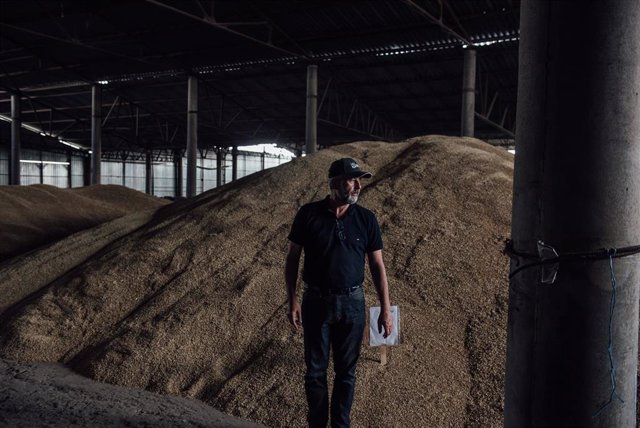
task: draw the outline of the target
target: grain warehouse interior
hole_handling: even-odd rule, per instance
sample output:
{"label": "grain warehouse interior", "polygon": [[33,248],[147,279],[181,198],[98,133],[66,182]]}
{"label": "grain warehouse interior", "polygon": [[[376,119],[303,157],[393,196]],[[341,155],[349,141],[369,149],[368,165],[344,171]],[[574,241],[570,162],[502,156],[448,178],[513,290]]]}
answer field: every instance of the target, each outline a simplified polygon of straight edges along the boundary
{"label": "grain warehouse interior", "polygon": [[[577,426],[630,427],[638,425],[638,351],[640,315],[640,99],[640,3],[636,0],[579,3],[548,0],[167,1],[4,0],[0,2],[0,425],[11,427],[131,426],[202,427],[305,427],[349,417],[351,379],[356,372],[355,398],[350,414],[353,427],[468,427]],[[359,347],[341,343],[332,324],[331,352],[312,348],[314,317],[333,317],[331,324],[360,314],[361,282],[368,307],[382,306],[381,324],[386,324],[389,304],[400,308],[400,344],[371,348],[365,336],[358,363],[346,361]],[[296,331],[297,299],[304,289],[297,252],[307,259],[305,282],[324,298],[305,300],[306,327]],[[327,360],[332,403],[326,406],[324,367]],[[316,209],[327,195],[335,219]],[[366,208],[376,216],[384,243],[382,263],[376,223]],[[343,210],[359,193],[358,206]],[[371,178],[348,179],[369,170]]]}

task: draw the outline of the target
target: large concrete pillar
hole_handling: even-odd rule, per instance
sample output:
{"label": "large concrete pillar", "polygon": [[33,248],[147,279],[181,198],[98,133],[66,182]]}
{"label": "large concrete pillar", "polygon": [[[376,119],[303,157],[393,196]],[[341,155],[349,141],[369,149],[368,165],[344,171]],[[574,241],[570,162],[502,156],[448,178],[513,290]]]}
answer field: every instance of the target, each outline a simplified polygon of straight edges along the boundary
{"label": "large concrete pillar", "polygon": [[306,116],[306,152],[308,155],[317,151],[317,99],[318,95],[317,88],[317,65],[307,65],[307,93]]}
{"label": "large concrete pillar", "polygon": [[232,151],[232,181],[233,181],[237,180],[237,176],[238,156],[238,150],[237,146],[233,146]]}
{"label": "large concrete pillar", "polygon": [[466,49],[464,52],[462,100],[461,129],[461,136],[474,137],[475,109],[476,75],[476,51],[472,49]]}
{"label": "large concrete pillar", "polygon": [[218,187],[224,184],[223,181],[223,158],[225,154],[224,150],[220,149],[219,148],[216,152],[216,187]]}
{"label": "large concrete pillar", "polygon": [[20,185],[20,175],[21,169],[20,165],[21,153],[21,101],[20,94],[11,94],[11,133],[10,168],[9,185]]}
{"label": "large concrete pillar", "polygon": [[101,105],[101,85],[92,85],[92,106],[91,129],[91,145],[92,149],[91,160],[91,184],[100,184],[101,180],[101,136],[102,128]]}
{"label": "large concrete pillar", "polygon": [[[537,241],[541,240],[563,255],[636,245],[640,244],[640,101],[640,3],[634,0],[574,3],[545,0],[522,1],[512,233],[514,251],[537,255]],[[561,261],[554,284],[541,283],[541,266],[516,271],[517,267],[537,260],[529,257],[517,257],[512,261],[509,294],[508,340],[505,401],[505,427],[575,426],[635,427],[640,255],[630,257]]]}
{"label": "large concrete pillar", "polygon": [[187,172],[186,197],[189,198],[196,196],[196,177],[197,155],[197,125],[198,103],[198,82],[196,76],[189,76],[188,81],[188,107],[187,130],[187,148],[186,152],[187,162]]}
{"label": "large concrete pillar", "polygon": [[151,151],[147,150],[145,160],[145,193],[149,194],[153,194],[153,176],[152,159],[152,155]]}

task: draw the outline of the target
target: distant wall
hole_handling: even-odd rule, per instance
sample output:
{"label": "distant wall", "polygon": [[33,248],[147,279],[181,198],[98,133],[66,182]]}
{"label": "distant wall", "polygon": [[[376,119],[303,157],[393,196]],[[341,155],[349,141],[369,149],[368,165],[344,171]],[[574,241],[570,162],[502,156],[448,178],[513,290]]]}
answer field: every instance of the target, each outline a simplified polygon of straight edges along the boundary
{"label": "distant wall", "polygon": [[[34,150],[22,149],[22,160],[39,162],[37,163],[21,162],[21,185],[47,184],[63,188],[69,187],[69,160],[66,154]],[[145,166],[144,155],[135,160],[102,160],[101,165],[101,183],[121,185],[144,192],[145,188]],[[230,152],[225,155],[223,166],[222,182],[218,184],[216,178],[216,153],[210,152],[203,157],[199,156],[197,160],[197,193],[201,193],[231,181],[232,173],[232,156]],[[152,195],[163,197],[175,197],[175,167],[173,161],[153,161]],[[237,177],[240,178],[262,170],[262,153],[238,151]],[[71,187],[80,187],[84,185],[84,168],[83,157],[72,155],[71,160]],[[7,185],[9,181],[9,153],[7,147],[0,147],[0,185]],[[267,169],[288,162],[292,158],[264,153],[264,168]],[[183,158],[183,196],[186,190],[186,158]]]}

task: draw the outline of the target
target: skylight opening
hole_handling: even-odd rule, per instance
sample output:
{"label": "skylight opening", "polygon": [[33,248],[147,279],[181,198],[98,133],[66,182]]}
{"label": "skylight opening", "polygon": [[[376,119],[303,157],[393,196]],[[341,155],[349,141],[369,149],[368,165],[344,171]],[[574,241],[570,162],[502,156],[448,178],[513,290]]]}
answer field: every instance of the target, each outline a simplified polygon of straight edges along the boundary
{"label": "skylight opening", "polygon": [[239,146],[239,149],[245,151],[270,154],[280,156],[287,158],[292,158],[296,155],[289,150],[278,146],[274,143],[269,144],[260,144],[244,146]]}

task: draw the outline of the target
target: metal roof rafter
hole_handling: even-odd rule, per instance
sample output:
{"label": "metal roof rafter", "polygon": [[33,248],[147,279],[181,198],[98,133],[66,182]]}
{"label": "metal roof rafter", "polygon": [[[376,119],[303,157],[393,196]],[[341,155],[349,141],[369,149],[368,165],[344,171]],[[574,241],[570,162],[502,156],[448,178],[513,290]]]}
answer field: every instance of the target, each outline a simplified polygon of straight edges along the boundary
{"label": "metal roof rafter", "polygon": [[[476,111],[475,113],[475,117],[476,117],[499,131],[500,131],[511,138],[515,138],[515,135],[514,131],[509,130],[505,128],[504,127],[504,126],[495,122],[489,118],[482,114]],[[506,112],[505,110],[505,114],[506,116]],[[503,118],[504,120],[504,115]]]}
{"label": "metal roof rafter", "polygon": [[[78,78],[86,84],[91,85],[96,84],[92,80],[73,70],[69,70],[65,65],[61,65],[62,68],[69,71],[69,73],[78,76]],[[82,126],[86,131],[87,120],[78,119],[74,117],[74,124],[78,124]],[[120,94],[115,95],[120,95],[120,99],[131,104],[129,105],[135,104],[128,99],[128,97],[125,97]],[[25,46],[20,43],[13,41],[17,46],[23,46],[21,47],[30,53],[31,49]],[[58,62],[48,57],[43,58],[55,64]],[[129,145],[130,143],[125,137],[118,136],[120,139],[126,141]],[[5,86],[8,90],[16,92],[16,88],[11,88]],[[71,127],[70,125],[63,130],[63,132],[67,132]],[[36,57],[40,58],[44,57],[37,52]],[[105,136],[108,137],[108,130],[104,130]],[[44,105],[50,107],[45,103],[39,102],[39,104]],[[58,134],[55,138],[59,138],[62,134]],[[73,117],[73,116],[67,114],[66,117]],[[149,113],[153,115],[153,111]],[[0,23],[1,26],[5,24]]]}
{"label": "metal roof rafter", "polygon": [[[244,112],[249,114],[253,118],[257,120],[264,121],[265,119],[259,116],[254,113],[250,112],[250,109],[246,107],[234,99],[230,97],[223,91],[215,86],[213,82],[202,79],[198,79],[205,85],[205,90],[210,97],[207,87],[208,86],[215,91],[221,96],[222,102],[221,108],[220,123],[221,129],[226,130],[237,117],[240,113]],[[224,100],[229,99],[241,109],[225,126],[223,123]]]}
{"label": "metal roof rafter", "polygon": [[473,43],[466,37],[456,31],[444,23],[442,19],[442,15],[438,18],[433,15],[421,6],[417,4],[414,0],[401,0],[405,3],[416,10],[422,15],[426,17],[433,23],[439,26],[446,32],[454,36],[454,37],[468,45],[473,46]]}
{"label": "metal roof rafter", "polygon": [[332,96],[324,97],[323,109],[318,111],[318,121],[330,124],[341,128],[377,139],[386,140],[394,140],[399,134],[387,123],[381,119],[374,111],[365,104],[356,99],[351,99],[348,97],[334,92]]}
{"label": "metal roof rafter", "polygon": [[302,55],[274,45],[271,43],[260,40],[241,32],[230,29],[226,25],[218,23],[210,19],[203,18],[180,9],[169,5],[157,0],[143,0],[149,3],[164,8],[173,12],[216,28],[227,32],[261,45],[278,51],[294,57],[303,57]]}
{"label": "metal roof rafter", "polygon": [[[219,126],[218,130],[223,134],[229,134],[236,135],[238,134],[227,130],[240,113],[245,112],[249,110],[238,102],[232,99],[232,102],[238,106],[241,110],[225,125],[223,125],[224,103],[224,99],[228,98],[226,94],[212,85],[211,83],[201,78],[198,73],[196,73],[192,70],[184,70],[189,74],[193,73],[204,85],[207,101],[212,112],[214,107],[211,104],[211,96],[209,92],[209,87],[217,91],[220,95],[222,99]],[[101,15],[101,17],[104,21],[121,31],[113,22]],[[171,10],[176,9],[154,0],[145,0],[153,4],[168,6]],[[214,20],[212,15],[208,20],[204,18],[199,18],[192,14],[191,17],[203,19],[209,23]],[[170,66],[174,66],[178,68],[183,68],[178,64],[170,64]],[[163,112],[155,114],[157,115],[166,114]],[[172,141],[175,136],[175,131],[173,136]],[[250,114],[254,117],[255,117],[255,114]],[[128,34],[126,30],[124,34]],[[257,119],[262,120],[262,117]],[[179,9],[175,10],[179,12]]]}
{"label": "metal roof rafter", "polygon": [[299,45],[297,41],[292,38],[284,31],[269,17],[264,13],[264,11],[256,6],[254,1],[250,1],[249,3],[253,8],[255,10],[274,28],[281,34],[291,43],[302,52],[304,56],[308,58],[311,57],[312,53],[308,51]]}
{"label": "metal roof rafter", "polygon": [[111,56],[145,64],[146,65],[159,65],[156,63],[147,61],[137,57],[133,57],[119,53],[81,42],[76,39],[66,39],[48,34],[0,22],[0,26],[2,26],[34,35],[38,37],[50,39],[59,42],[100,52]]}

